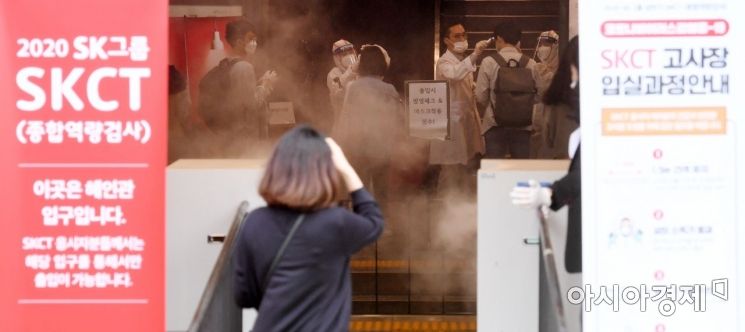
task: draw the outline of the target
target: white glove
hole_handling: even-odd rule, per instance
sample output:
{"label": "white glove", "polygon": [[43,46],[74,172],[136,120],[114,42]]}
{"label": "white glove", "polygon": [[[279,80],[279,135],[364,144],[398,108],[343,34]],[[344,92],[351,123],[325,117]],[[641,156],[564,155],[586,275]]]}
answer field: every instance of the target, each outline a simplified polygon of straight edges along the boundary
{"label": "white glove", "polygon": [[360,59],[360,55],[357,55],[356,57],[356,61],[347,69],[351,70],[356,76],[359,67]]}
{"label": "white glove", "polygon": [[489,41],[487,40],[480,40],[475,46],[474,53],[478,56],[488,47],[489,43]]}
{"label": "white glove", "polygon": [[343,89],[345,89],[348,83],[356,79],[357,75],[355,67],[355,65],[353,65],[348,68],[347,69],[339,78],[342,90]]}
{"label": "white glove", "polygon": [[510,194],[512,200],[512,204],[520,207],[529,208],[536,208],[540,206],[549,206],[551,203],[552,189],[540,187],[536,181],[532,179],[528,181],[529,185],[528,187],[520,186],[515,186]]}
{"label": "white glove", "polygon": [[278,80],[278,76],[276,72],[271,70],[265,72],[259,80],[262,84],[274,85]]}

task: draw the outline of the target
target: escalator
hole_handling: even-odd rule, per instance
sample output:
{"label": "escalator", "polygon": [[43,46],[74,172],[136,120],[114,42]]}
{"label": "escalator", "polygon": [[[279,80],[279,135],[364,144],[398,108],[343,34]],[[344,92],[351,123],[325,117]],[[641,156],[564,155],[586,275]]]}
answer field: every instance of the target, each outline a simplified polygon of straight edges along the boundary
{"label": "escalator", "polygon": [[[450,202],[425,192],[415,192],[402,195],[383,206],[386,217],[386,228],[379,241],[352,257],[351,268],[353,287],[353,315],[349,331],[476,331],[476,237],[463,239],[463,245],[456,250],[439,244],[436,232],[442,211]],[[469,45],[474,46],[478,40],[489,39],[495,24],[501,19],[511,19],[523,29],[522,49],[525,54],[532,56],[539,32],[547,30],[566,31],[565,13],[568,1],[556,0],[435,0],[432,5],[432,11],[424,14],[435,16],[435,36],[441,21],[457,19],[469,29]],[[230,252],[233,234],[238,229],[241,218],[237,217],[228,235],[189,331],[238,331],[241,324],[240,310],[233,305],[232,292]],[[452,223],[476,223],[474,202],[474,215],[464,219],[451,219]],[[435,47],[441,55],[443,45],[436,37]],[[428,35],[426,42],[432,41]]]}
{"label": "escalator", "polygon": [[233,293],[233,266],[232,253],[236,236],[243,220],[248,211],[249,203],[244,200],[240,205],[226,236],[208,236],[207,242],[222,242],[223,245],[200,300],[195,314],[187,332],[236,332],[241,331],[243,323],[242,314],[242,309],[235,304]]}
{"label": "escalator", "polygon": [[[393,259],[393,257],[404,257],[380,249],[393,242],[389,231],[388,238],[384,238],[361,253],[351,262],[355,294],[368,292],[369,295],[354,295],[354,311],[377,310],[381,315],[353,315],[349,328],[351,332],[417,331],[476,331],[475,308],[475,293],[462,297],[456,294],[469,294],[461,290],[448,288],[447,279],[453,275],[470,271],[475,279],[475,264],[441,256],[436,257],[434,252],[422,251],[419,259]],[[248,210],[248,202],[242,202],[226,236],[208,236],[208,241],[224,243],[218,257],[189,328],[188,332],[241,332],[243,321],[242,309],[235,304],[233,294],[233,267],[231,258],[236,235]],[[432,277],[431,285],[417,289],[417,280],[421,281]],[[420,239],[413,241],[414,247],[427,247]],[[374,259],[365,259],[367,255]]]}

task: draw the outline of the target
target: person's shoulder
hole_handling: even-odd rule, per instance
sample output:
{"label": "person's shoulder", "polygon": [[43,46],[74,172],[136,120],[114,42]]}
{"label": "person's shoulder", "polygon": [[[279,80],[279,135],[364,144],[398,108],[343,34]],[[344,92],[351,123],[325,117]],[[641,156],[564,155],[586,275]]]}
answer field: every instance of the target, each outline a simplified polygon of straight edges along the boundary
{"label": "person's shoulder", "polygon": [[481,62],[481,69],[486,71],[487,72],[490,70],[496,69],[498,66],[498,64],[493,54],[492,55],[488,55],[484,56]]}
{"label": "person's shoulder", "polygon": [[387,93],[398,96],[398,93],[394,85],[393,84],[381,81],[383,83]]}
{"label": "person's shoulder", "polygon": [[238,59],[232,66],[231,68],[231,72],[240,72],[253,71],[254,67],[251,63],[247,61],[242,59]]}
{"label": "person's shoulder", "polygon": [[344,73],[343,72],[340,68],[336,67],[333,67],[329,72],[327,75],[327,77],[331,78],[335,77],[340,76]]}
{"label": "person's shoulder", "polygon": [[529,57],[528,55],[522,54],[522,56],[527,57],[528,57],[528,62],[527,67],[532,67],[537,68],[540,66],[537,66],[538,64],[534,59]]}
{"label": "person's shoulder", "polygon": [[308,217],[314,219],[319,220],[323,220],[332,224],[336,226],[341,226],[343,221],[347,215],[351,212],[344,208],[339,206],[334,206],[332,207],[324,208],[313,212],[308,214]]}
{"label": "person's shoulder", "polygon": [[345,89],[347,92],[352,91],[353,94],[362,84],[359,79],[355,79],[350,82],[347,83]]}
{"label": "person's shoulder", "polygon": [[259,220],[263,220],[272,217],[275,213],[272,208],[264,206],[264,207],[257,208],[251,211],[246,215],[245,220],[246,223],[253,223]]}
{"label": "person's shoulder", "polygon": [[345,222],[349,222],[349,218],[351,218],[356,215],[354,212],[346,208],[339,206],[326,209],[326,213],[328,213],[329,217],[333,219],[334,224],[338,227],[343,227]]}
{"label": "person's shoulder", "polygon": [[437,66],[438,65],[446,63],[452,63],[457,62],[457,58],[451,53],[448,51],[447,51],[441,56],[440,56],[437,62]]}

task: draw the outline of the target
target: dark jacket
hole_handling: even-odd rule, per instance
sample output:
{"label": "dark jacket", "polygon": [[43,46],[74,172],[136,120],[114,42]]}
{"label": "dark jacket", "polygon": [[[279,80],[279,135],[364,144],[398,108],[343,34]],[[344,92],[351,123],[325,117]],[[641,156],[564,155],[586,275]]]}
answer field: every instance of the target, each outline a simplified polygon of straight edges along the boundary
{"label": "dark jacket", "polygon": [[531,154],[533,158],[540,159],[569,159],[568,151],[568,141],[571,134],[579,125],[576,120],[572,119],[570,116],[573,112],[571,106],[563,103],[551,105],[538,104],[533,115],[533,133],[531,137]]}
{"label": "dark jacket", "polygon": [[299,215],[298,211],[285,208],[269,207],[257,209],[247,216],[237,238],[234,258],[235,272],[234,294],[238,306],[258,309],[258,318],[252,330],[256,332],[279,331],[347,331],[351,312],[351,280],[349,268],[350,256],[379,237],[383,228],[383,219],[381,211],[371,195],[364,188],[352,193],[354,213],[340,207],[329,208],[307,214],[303,222],[291,240],[265,291],[261,290],[270,265],[291,227]]}
{"label": "dark jacket", "polygon": [[568,272],[573,273],[582,272],[582,237],[581,192],[581,149],[579,146],[570,164],[569,171],[564,177],[557,181],[552,186],[552,203],[550,207],[554,211],[558,210],[564,206],[569,204],[568,217],[568,225],[565,254],[565,267]]}

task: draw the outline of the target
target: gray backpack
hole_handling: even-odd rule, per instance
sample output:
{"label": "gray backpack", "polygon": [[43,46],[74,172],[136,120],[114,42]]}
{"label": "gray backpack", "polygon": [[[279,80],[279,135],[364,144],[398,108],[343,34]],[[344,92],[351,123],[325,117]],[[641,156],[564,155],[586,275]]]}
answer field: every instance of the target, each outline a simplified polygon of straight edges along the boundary
{"label": "gray backpack", "polygon": [[521,55],[519,62],[512,59],[507,61],[498,53],[491,56],[499,65],[494,91],[496,98],[493,104],[491,105],[495,121],[498,125],[506,127],[525,127],[531,125],[532,119],[533,106],[535,102],[536,90],[535,84],[531,70],[526,67],[529,62],[529,57]]}

